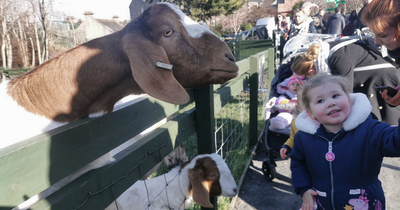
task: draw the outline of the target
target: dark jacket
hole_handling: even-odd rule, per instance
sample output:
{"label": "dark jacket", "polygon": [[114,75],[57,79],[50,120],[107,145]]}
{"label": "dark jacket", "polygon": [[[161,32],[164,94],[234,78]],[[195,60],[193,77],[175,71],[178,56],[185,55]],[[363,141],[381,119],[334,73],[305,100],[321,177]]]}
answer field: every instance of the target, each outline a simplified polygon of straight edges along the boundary
{"label": "dark jacket", "polygon": [[345,25],[345,20],[343,16],[341,14],[335,13],[335,14],[329,17],[326,27],[327,29],[327,33],[330,34],[334,34],[341,35],[342,33],[343,28],[344,30],[346,23]]}
{"label": "dark jacket", "polygon": [[323,16],[322,16],[319,14],[318,14],[313,17],[315,24],[314,24],[316,29],[316,33],[320,33],[321,34],[324,27],[324,25]]}
{"label": "dark jacket", "polygon": [[366,6],[364,6],[359,12],[357,18],[357,23],[356,21],[357,26],[354,28],[359,29],[360,29],[360,30],[365,27],[368,27],[366,26],[362,23],[361,18],[362,13]]}
{"label": "dark jacket", "polygon": [[327,27],[327,20],[323,19],[322,18],[323,29],[322,27],[322,32],[320,33],[325,34],[327,34],[328,31],[326,27]]}
{"label": "dark jacket", "polygon": [[[307,117],[306,113],[302,112],[296,120],[296,125],[300,131],[295,135],[294,144],[291,153],[291,160],[292,180],[296,193],[300,195],[307,190],[312,188],[317,191],[316,202],[319,210],[324,209],[333,209],[340,210],[347,206],[352,206],[359,210],[362,205],[368,205],[368,209],[385,209],[385,198],[381,183],[378,179],[383,157],[396,157],[400,156],[400,128],[391,126],[373,119],[369,115],[371,108],[368,104],[368,100],[365,95],[359,93],[350,95],[354,105],[350,115],[346,120],[341,131],[340,131],[332,137],[328,137],[323,126]],[[329,145],[335,157],[332,161],[328,161],[325,156],[328,152]]]}
{"label": "dark jacket", "polygon": [[[373,117],[386,123],[396,125],[399,117],[400,117],[400,108],[389,106],[376,89],[376,87],[385,85],[387,86],[396,87],[400,82],[400,71],[394,65],[390,64],[380,55],[370,49],[367,45],[356,42],[340,48],[332,54],[328,61],[328,65],[333,75],[340,75],[346,77],[351,84],[353,84],[353,92],[361,92],[367,95],[369,100],[373,107],[372,111]],[[384,64],[384,66],[379,68],[378,67],[368,70],[364,70],[362,69],[368,66],[379,65]],[[343,41],[338,42],[330,42],[330,48],[332,48]]]}

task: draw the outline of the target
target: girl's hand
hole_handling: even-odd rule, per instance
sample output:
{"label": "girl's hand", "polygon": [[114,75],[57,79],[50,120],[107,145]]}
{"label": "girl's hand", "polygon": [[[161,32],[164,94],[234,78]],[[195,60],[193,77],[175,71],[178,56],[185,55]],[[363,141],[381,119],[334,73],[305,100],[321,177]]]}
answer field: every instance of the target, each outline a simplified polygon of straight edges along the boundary
{"label": "girl's hand", "polygon": [[284,159],[288,156],[286,155],[287,149],[286,148],[281,148],[280,151],[280,155],[282,159]]}
{"label": "girl's hand", "polygon": [[[387,93],[389,91],[385,90],[382,93],[381,91],[382,98],[386,100],[387,103],[393,106],[397,106],[400,105],[400,91],[393,97],[388,96]],[[395,89],[399,90],[400,89],[400,85],[398,85]]]}
{"label": "girl's hand", "polygon": [[317,196],[318,194],[317,192],[311,189],[310,189],[303,193],[302,198],[303,202],[302,205],[301,210],[314,210],[314,196]]}

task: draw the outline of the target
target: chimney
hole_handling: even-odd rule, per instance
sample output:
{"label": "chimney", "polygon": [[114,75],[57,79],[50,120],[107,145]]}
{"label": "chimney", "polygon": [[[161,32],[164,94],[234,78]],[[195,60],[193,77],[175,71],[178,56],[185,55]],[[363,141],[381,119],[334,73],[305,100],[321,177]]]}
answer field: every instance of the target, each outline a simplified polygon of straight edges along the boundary
{"label": "chimney", "polygon": [[93,18],[93,15],[94,13],[90,11],[85,11],[83,14],[85,15],[85,19],[91,17],[89,18]]}
{"label": "chimney", "polygon": [[112,21],[113,20],[118,23],[119,23],[119,16],[115,15],[112,17]]}

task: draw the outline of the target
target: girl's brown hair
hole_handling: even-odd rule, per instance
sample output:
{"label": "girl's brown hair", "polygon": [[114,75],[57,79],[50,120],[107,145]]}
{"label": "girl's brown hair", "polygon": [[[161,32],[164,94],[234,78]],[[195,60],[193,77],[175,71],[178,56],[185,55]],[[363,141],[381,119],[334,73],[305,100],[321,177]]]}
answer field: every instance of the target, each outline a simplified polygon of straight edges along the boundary
{"label": "girl's brown hair", "polygon": [[300,55],[296,57],[295,58],[292,65],[291,64],[291,69],[295,74],[303,76],[307,74],[310,69],[315,69],[314,64],[314,59],[316,59],[317,58],[319,54],[320,48],[319,44],[314,44],[310,46],[306,53]]}

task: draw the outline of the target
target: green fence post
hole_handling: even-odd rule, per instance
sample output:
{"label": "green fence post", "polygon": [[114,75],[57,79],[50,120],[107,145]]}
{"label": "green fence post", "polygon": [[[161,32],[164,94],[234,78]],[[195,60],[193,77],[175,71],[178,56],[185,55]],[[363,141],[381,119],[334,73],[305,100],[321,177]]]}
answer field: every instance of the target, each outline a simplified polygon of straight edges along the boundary
{"label": "green fence post", "polygon": [[273,78],[275,75],[275,63],[276,59],[275,48],[269,48],[268,51],[268,82],[270,85]]}
{"label": "green fence post", "polygon": [[[196,108],[195,112],[195,116],[197,136],[198,154],[203,154],[208,153],[208,154],[216,152],[215,141],[215,128],[214,105],[214,98],[213,85],[208,85],[198,89],[194,89],[195,102]],[[218,209],[217,201],[217,197],[210,197],[210,201],[214,206],[214,210]],[[213,208],[209,208],[201,207],[202,210],[209,210]]]}
{"label": "green fence post", "polygon": [[240,53],[241,55],[240,50],[240,41],[235,41],[234,45],[235,47],[235,55],[236,61],[238,61],[242,59]]}
{"label": "green fence post", "polygon": [[256,144],[258,136],[257,137],[258,129],[258,112],[257,114],[258,108],[258,86],[259,86],[258,82],[259,78],[258,74],[259,66],[259,57],[255,56],[251,56],[250,59],[250,75],[249,79],[250,87],[250,92],[249,119],[249,145],[250,147]]}

